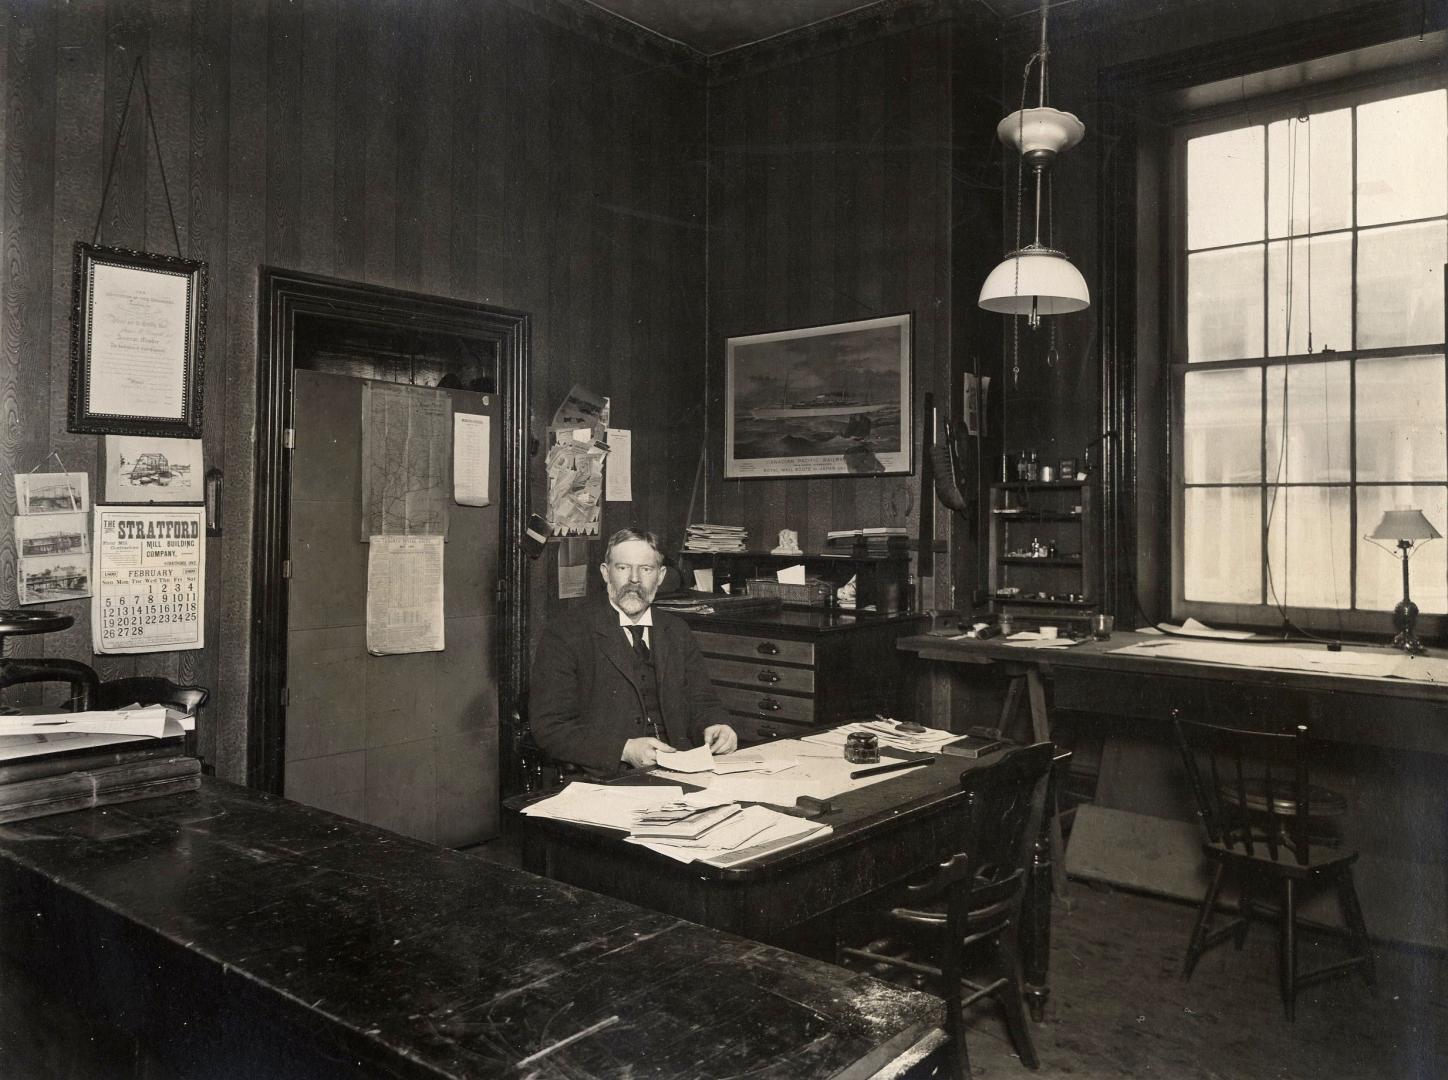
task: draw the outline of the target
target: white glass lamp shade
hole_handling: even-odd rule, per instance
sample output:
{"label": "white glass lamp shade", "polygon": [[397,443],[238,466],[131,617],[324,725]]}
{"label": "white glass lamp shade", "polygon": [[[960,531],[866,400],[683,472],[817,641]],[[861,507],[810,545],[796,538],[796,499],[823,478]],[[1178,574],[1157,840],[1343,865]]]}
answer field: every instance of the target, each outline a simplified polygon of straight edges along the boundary
{"label": "white glass lamp shade", "polygon": [[1439,538],[1442,536],[1425,516],[1420,509],[1401,508],[1385,511],[1382,518],[1370,536],[1371,539],[1422,541]]}
{"label": "white glass lamp shade", "polygon": [[977,304],[983,309],[1006,315],[1060,315],[1084,310],[1090,306],[1090,294],[1084,278],[1064,254],[1047,248],[1031,245],[1010,254],[988,276],[981,288]]}
{"label": "white glass lamp shade", "polygon": [[1043,106],[1013,112],[998,123],[997,132],[1000,141],[1033,160],[1040,154],[1052,158],[1060,152],[1071,148],[1081,141],[1085,133],[1084,123],[1071,113]]}

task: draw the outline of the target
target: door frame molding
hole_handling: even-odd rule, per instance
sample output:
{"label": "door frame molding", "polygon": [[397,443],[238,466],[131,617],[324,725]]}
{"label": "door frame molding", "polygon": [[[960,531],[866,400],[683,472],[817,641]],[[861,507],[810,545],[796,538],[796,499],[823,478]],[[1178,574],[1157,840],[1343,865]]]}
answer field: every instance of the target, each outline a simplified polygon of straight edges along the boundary
{"label": "door frame molding", "polygon": [[[288,556],[290,455],[283,438],[292,424],[296,316],[309,313],[413,327],[495,342],[498,352],[501,494],[497,598],[499,631],[493,635],[499,676],[499,743],[504,756],[512,744],[507,726],[508,706],[526,686],[528,628],[526,556],[517,541],[529,514],[526,479],[531,321],[529,314],[466,300],[423,294],[265,266],[259,269],[257,401],[253,511],[251,620],[247,739],[247,786],[280,795],[284,777],[287,599],[283,565]],[[507,761],[500,761],[500,771],[506,776]]]}

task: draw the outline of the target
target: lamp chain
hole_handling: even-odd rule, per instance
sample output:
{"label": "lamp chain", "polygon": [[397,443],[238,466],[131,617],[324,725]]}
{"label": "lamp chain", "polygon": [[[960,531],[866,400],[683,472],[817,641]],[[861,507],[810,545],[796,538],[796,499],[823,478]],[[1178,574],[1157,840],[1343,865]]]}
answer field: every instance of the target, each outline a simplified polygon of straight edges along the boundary
{"label": "lamp chain", "polygon": [[[1024,154],[1018,154],[1016,221],[1014,251],[1020,252],[1023,224]],[[1023,74],[1020,108],[1018,112],[1018,145],[1024,146],[1024,122],[1031,68],[1040,54],[1036,54],[1027,61]],[[1019,315],[1013,315],[1011,320],[1012,332],[1012,371],[1013,387],[1018,387],[1020,371],[1019,358]],[[1020,267],[1020,258],[1018,254],[1013,260],[1014,278],[1013,293],[1019,297],[1020,291],[1019,275]]]}
{"label": "lamp chain", "polygon": [[[1053,172],[1046,172],[1047,198],[1047,247],[1054,250],[1056,246],[1054,242],[1054,195]],[[1045,359],[1047,368],[1054,368],[1059,358],[1056,341],[1057,331],[1056,325],[1057,320],[1053,318],[1049,322],[1049,331],[1048,348]]]}

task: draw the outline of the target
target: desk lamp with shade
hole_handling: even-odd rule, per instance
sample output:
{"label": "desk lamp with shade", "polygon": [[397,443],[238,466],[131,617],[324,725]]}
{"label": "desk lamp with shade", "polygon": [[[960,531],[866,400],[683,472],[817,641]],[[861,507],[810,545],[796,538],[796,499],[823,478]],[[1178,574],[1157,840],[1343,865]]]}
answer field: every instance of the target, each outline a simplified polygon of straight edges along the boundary
{"label": "desk lamp with shade", "polygon": [[[1409,597],[1409,560],[1415,546],[1442,536],[1418,508],[1397,508],[1385,511],[1375,530],[1365,538],[1373,542],[1388,540],[1394,542],[1402,563],[1403,585],[1403,598],[1394,609],[1391,622],[1398,632],[1392,642],[1393,646],[1410,653],[1421,653],[1425,651],[1414,630],[1419,610]],[[1377,544],[1390,552],[1392,548]]]}

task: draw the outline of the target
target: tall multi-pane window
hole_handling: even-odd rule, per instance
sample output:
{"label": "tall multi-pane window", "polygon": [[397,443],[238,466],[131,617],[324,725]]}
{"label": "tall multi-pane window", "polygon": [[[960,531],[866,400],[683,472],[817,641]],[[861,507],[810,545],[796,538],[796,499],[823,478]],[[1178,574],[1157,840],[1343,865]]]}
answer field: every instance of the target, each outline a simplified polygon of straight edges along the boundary
{"label": "tall multi-pane window", "polygon": [[[1364,539],[1387,509],[1412,505],[1448,536],[1448,380],[1445,376],[1444,264],[1448,257],[1448,92],[1440,78],[1401,85],[1185,126],[1177,132],[1174,173],[1178,224],[1175,248],[1175,492],[1174,601],[1179,613],[1246,622],[1275,621],[1281,609],[1310,620],[1312,609],[1351,613],[1389,611],[1401,596],[1401,566]],[[1413,598],[1425,613],[1448,612],[1448,541],[1426,544],[1412,559]]]}

